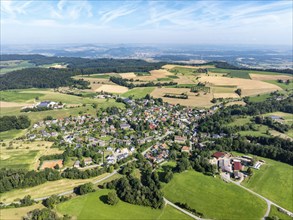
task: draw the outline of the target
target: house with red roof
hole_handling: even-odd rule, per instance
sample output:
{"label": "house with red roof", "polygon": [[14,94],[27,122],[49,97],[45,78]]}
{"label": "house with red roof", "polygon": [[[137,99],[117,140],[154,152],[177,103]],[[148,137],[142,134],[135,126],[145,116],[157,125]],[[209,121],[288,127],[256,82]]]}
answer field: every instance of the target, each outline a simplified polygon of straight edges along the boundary
{"label": "house with red roof", "polygon": [[215,152],[212,156],[216,158],[216,159],[223,158],[226,154],[223,152]]}

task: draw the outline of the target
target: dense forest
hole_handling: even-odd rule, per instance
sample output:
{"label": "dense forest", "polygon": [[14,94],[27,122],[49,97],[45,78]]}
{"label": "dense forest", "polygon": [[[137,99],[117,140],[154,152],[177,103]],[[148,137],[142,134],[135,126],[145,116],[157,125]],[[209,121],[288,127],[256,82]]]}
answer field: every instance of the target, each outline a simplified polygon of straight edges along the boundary
{"label": "dense forest", "polygon": [[14,89],[37,88],[56,88],[62,86],[72,86],[80,88],[87,88],[89,84],[88,82],[81,80],[75,80],[71,78],[75,73],[75,72],[68,70],[55,69],[39,68],[26,68],[28,69],[17,70],[0,76],[0,90]]}
{"label": "dense forest", "polygon": [[0,117],[0,132],[6,131],[14,129],[24,129],[29,127],[31,123],[30,119],[26,116],[25,115],[22,115],[18,116],[6,116]]}
{"label": "dense forest", "polygon": [[166,63],[160,62],[153,62],[151,63],[143,60],[133,59],[109,59],[105,58],[97,59],[79,58],[75,57],[50,57],[36,54],[32,55],[23,55],[12,54],[8,55],[0,55],[2,61],[15,60],[27,60],[31,63],[35,64],[37,66],[48,64],[57,63],[63,63],[68,65],[68,68],[76,72],[80,72],[81,74],[105,73],[110,72],[147,72],[151,70],[160,68]]}

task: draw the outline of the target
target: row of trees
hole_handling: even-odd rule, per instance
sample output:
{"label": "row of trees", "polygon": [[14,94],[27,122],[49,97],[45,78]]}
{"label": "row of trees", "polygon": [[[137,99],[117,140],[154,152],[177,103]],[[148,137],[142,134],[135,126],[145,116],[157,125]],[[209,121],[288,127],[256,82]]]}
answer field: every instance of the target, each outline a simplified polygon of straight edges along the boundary
{"label": "row of trees", "polygon": [[13,129],[24,129],[29,127],[31,123],[30,119],[25,115],[22,115],[18,116],[6,116],[0,117],[0,132],[5,131],[7,131]]}
{"label": "row of trees", "polygon": [[151,82],[135,84],[130,82],[127,80],[120,77],[116,77],[112,76],[111,78],[110,76],[110,81],[119,85],[127,87],[130,89],[137,87],[154,87],[159,86],[157,87],[164,86],[168,86],[177,85],[177,83],[175,82],[167,82],[163,83],[159,82],[157,83]]}

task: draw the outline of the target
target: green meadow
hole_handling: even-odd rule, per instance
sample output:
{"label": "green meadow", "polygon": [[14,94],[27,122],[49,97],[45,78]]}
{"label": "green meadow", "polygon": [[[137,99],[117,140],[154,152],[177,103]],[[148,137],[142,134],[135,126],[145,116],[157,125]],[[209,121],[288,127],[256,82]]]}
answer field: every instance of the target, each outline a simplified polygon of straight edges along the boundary
{"label": "green meadow", "polygon": [[293,192],[293,186],[292,182],[293,178],[293,166],[283,163],[265,158],[258,157],[259,159],[263,159],[266,163],[258,170],[254,170],[254,175],[245,181],[244,180],[243,185],[252,190],[271,200],[277,204],[293,212],[293,202],[292,198]]}
{"label": "green meadow", "polygon": [[151,93],[154,89],[154,87],[144,87],[140,88],[135,88],[130,90],[125,93],[124,93],[120,96],[127,97],[133,97],[135,99],[144,98],[146,95]]}
{"label": "green meadow", "polygon": [[209,176],[206,176],[201,173],[196,172],[192,170],[193,171],[186,171],[179,174],[175,174],[171,182],[164,186],[163,190],[165,197],[174,203],[177,202],[186,203],[191,207],[204,214],[204,218],[215,219],[261,219],[265,213],[267,207],[265,201],[259,198],[239,187],[231,183],[226,183],[220,179]]}
{"label": "green meadow", "polygon": [[162,209],[153,209],[149,207],[134,205],[124,202],[120,200],[117,204],[113,206],[106,204],[106,197],[109,191],[105,189],[96,191],[96,192],[74,198],[66,202],[59,204],[56,208],[59,213],[66,214],[73,216],[77,219],[137,219],[135,220],[144,219],[167,219],[165,220],[174,219],[191,219],[190,217],[169,206],[166,206]]}

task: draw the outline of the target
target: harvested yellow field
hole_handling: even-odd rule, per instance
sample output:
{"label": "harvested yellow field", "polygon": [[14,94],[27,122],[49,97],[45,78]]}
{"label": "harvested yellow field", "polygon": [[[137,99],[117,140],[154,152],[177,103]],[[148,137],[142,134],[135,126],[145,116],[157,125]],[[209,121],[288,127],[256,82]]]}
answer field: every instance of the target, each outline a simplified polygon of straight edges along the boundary
{"label": "harvested yellow field", "polygon": [[0,106],[1,108],[16,107],[22,107],[28,105],[26,103],[22,103],[10,102],[0,101]]}
{"label": "harvested yellow field", "polygon": [[46,208],[41,204],[36,204],[34,205],[26,207],[16,208],[1,209],[0,214],[0,219],[3,220],[22,220],[25,215],[29,212],[35,209],[39,209]]}
{"label": "harvested yellow field", "polygon": [[284,75],[271,75],[255,74],[251,73],[249,74],[251,79],[256,80],[264,81],[267,80],[280,80],[278,79],[283,80],[292,80],[293,78],[292,76]]}
{"label": "harvested yellow field", "polygon": [[87,179],[63,179],[55,181],[50,181],[40,185],[28,188],[22,189],[18,189],[4,193],[1,196],[1,202],[5,202],[7,203],[15,201],[17,201],[27,195],[32,195],[30,196],[34,199],[44,197],[56,194],[62,193],[62,192],[71,190],[75,187],[85,183],[92,182],[96,181],[105,177],[109,174],[108,173],[103,174],[93,178]]}
{"label": "harvested yellow field", "polygon": [[235,93],[214,93],[214,98],[240,98],[238,97],[240,96]]}
{"label": "harvested yellow field", "polygon": [[139,79],[141,81],[153,81],[158,79],[159,78],[165,78],[171,75],[174,75],[168,71],[164,69],[158,69],[160,70],[155,70],[149,71],[151,75],[149,76],[138,76],[135,78],[133,79]]}
{"label": "harvested yellow field", "polygon": [[236,86],[236,87],[241,89],[242,91],[242,96],[250,96],[259,94],[266,93],[278,90],[282,90],[281,88],[275,85],[268,83],[256,80],[243,79],[237,78],[220,77],[208,76],[204,76],[200,78],[199,79],[200,82],[207,83],[211,84],[215,86]]}
{"label": "harvested yellow field", "polygon": [[230,102],[226,104],[226,106],[239,105],[244,106],[247,104],[243,101],[233,101],[235,102]]}
{"label": "harvested yellow field", "polygon": [[127,73],[120,73],[119,75],[124,79],[131,79],[136,77],[135,73],[134,72],[131,72]]}
{"label": "harvested yellow field", "polygon": [[179,84],[196,84],[196,80],[192,78],[195,78],[191,76],[179,75],[178,73],[177,77],[179,78],[174,79],[173,82],[177,82]]}
{"label": "harvested yellow field", "polygon": [[126,87],[121,86],[117,85],[101,85],[94,91],[99,92],[103,91],[106,92],[113,93],[117,93],[119,94],[124,93],[128,91],[128,88]]}
{"label": "harvested yellow field", "polygon": [[[208,107],[212,106],[211,99],[212,101],[213,95],[209,93],[206,94],[202,93],[200,93],[198,97],[195,93],[191,93],[189,88],[155,88],[151,95],[152,96],[156,98],[161,98],[166,102],[173,104],[178,104],[186,106],[201,107]],[[188,95],[188,99],[187,99],[167,98],[163,96],[167,93],[171,93],[176,94],[187,93]]]}

